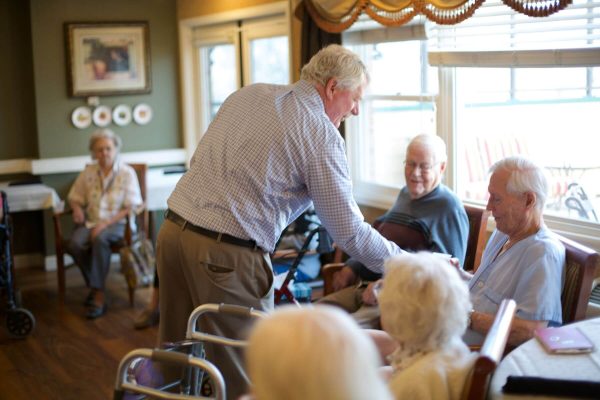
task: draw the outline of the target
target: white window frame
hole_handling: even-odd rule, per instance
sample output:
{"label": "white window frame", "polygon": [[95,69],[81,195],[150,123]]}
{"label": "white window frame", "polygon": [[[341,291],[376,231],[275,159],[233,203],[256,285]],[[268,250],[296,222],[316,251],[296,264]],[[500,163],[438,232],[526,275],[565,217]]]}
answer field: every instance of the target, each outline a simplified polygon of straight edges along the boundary
{"label": "white window frame", "polygon": [[[209,69],[207,57],[205,55],[205,47],[211,46],[231,44],[237,49],[240,44],[239,35],[237,34],[239,30],[236,23],[227,23],[213,27],[207,27],[196,33],[193,41],[196,55],[194,58],[194,87],[199,88],[194,97],[198,105],[196,111],[198,114],[196,132],[200,133],[205,132],[209,125],[211,109],[210,104],[209,85],[200,85],[200,82],[208,81],[209,77]],[[236,74],[236,87],[240,89],[241,83],[240,74]],[[236,65],[240,65],[239,52],[235,52]],[[196,141],[199,141],[200,137],[199,135]]]}
{"label": "white window frame", "polygon": [[[289,33],[289,24],[285,23],[280,17],[266,19],[264,18],[254,21],[250,20],[245,22],[242,28],[242,43],[243,65],[251,65],[251,53],[250,49],[252,40],[277,36],[288,36],[288,48],[290,49],[289,53],[291,54],[291,41]],[[250,68],[246,68],[243,70],[244,82],[247,84],[252,81]],[[291,83],[292,76],[291,72],[292,68],[290,63],[290,74],[289,78]]]}
{"label": "white window frame", "polygon": [[[197,49],[194,36],[195,31],[201,27],[207,28],[241,20],[248,21],[259,18],[278,17],[284,22],[287,27],[288,41],[291,36],[290,11],[290,5],[286,0],[258,6],[243,8],[231,11],[182,20],[179,23],[180,76],[182,116],[183,145],[185,149],[187,162],[188,164],[205,129],[202,121],[207,119],[206,115],[201,116],[197,111],[201,109],[201,94],[195,89],[199,86],[200,78],[198,72],[198,64]],[[291,54],[290,50],[290,66],[292,65]],[[290,78],[292,73],[290,67]]]}

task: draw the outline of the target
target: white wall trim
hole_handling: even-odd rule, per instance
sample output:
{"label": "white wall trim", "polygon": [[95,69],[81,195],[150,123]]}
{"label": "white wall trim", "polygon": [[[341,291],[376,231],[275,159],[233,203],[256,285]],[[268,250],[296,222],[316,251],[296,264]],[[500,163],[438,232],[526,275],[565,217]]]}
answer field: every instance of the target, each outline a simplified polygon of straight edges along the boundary
{"label": "white wall trim", "polygon": [[40,266],[44,261],[44,255],[41,253],[29,253],[27,254],[18,254],[14,255],[14,265],[15,269],[25,268],[33,266]]}
{"label": "white wall trim", "polygon": [[32,169],[31,162],[33,160],[27,159],[13,159],[9,160],[4,160],[0,161],[0,174],[9,174],[18,173],[31,172],[31,167]]}
{"label": "white wall trim", "polygon": [[[57,271],[57,260],[56,255],[50,255],[45,257],[44,262],[44,267],[45,271]],[[64,260],[65,268],[70,265],[74,264],[74,259],[68,254],[64,254]],[[119,254],[113,253],[111,256],[111,268],[114,263],[120,264]],[[39,261],[37,264],[29,264],[29,266],[33,266],[40,265]],[[43,255],[39,254],[40,258]],[[119,268],[120,271],[120,265]]]}
{"label": "white wall trim", "polygon": [[[44,159],[17,159],[0,161],[0,175],[19,173],[30,173],[36,175],[41,175],[61,173],[77,172],[81,171],[90,160],[90,156],[75,156],[73,157],[50,158]],[[129,162],[144,162],[151,166],[156,166],[185,163],[187,159],[185,149],[169,149],[165,150],[133,152],[123,153],[121,156],[124,161]]]}

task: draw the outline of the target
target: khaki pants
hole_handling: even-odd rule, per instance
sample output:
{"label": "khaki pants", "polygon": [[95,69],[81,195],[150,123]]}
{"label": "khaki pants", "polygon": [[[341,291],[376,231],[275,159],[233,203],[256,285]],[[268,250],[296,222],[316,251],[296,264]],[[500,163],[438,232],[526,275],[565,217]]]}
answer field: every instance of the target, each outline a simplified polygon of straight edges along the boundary
{"label": "khaki pants", "polygon": [[368,282],[363,285],[354,285],[330,294],[319,300],[319,303],[324,303],[334,305],[342,308],[353,316],[360,327],[368,329],[380,329],[380,314],[378,306],[363,305],[362,296]]}
{"label": "khaki pants", "polygon": [[[159,292],[160,306],[160,314],[159,337],[160,343],[179,341],[185,339],[188,318],[195,307],[208,303],[222,303],[240,305],[266,311],[273,310],[273,274],[269,255],[261,251],[220,242],[197,233],[182,228],[169,220],[165,220],[159,232],[157,240],[157,265],[160,282]],[[216,365],[224,376],[228,399],[235,399],[248,390],[241,354],[237,351],[214,345],[206,346],[207,358]],[[223,318],[217,314],[210,314],[206,317],[201,317],[199,331],[232,338],[246,338],[252,321],[247,319],[232,317]]]}

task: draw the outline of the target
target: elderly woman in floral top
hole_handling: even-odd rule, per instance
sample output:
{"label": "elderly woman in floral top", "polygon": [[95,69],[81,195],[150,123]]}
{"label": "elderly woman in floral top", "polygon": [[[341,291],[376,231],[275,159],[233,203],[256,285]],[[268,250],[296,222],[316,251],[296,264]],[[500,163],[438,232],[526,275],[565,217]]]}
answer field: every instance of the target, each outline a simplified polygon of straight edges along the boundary
{"label": "elderly woman in floral top", "polygon": [[68,202],[73,211],[73,219],[76,226],[67,248],[81,270],[87,285],[91,290],[85,301],[87,319],[93,319],[99,317],[105,313],[107,309],[105,298],[105,281],[110,267],[111,245],[122,240],[125,231],[126,217],[129,213],[142,205],[139,183],[134,169],[118,159],[122,140],[109,129],[101,129],[92,134],[89,145],[92,157],[97,162],[87,166],[78,176],[68,195]]}

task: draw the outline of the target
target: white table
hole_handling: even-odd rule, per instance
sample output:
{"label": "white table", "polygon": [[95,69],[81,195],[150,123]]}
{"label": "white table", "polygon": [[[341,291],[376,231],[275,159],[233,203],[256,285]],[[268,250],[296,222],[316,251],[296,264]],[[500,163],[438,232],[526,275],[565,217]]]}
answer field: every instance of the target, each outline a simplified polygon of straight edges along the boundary
{"label": "white table", "polygon": [[558,355],[551,355],[546,352],[536,339],[532,339],[515,349],[502,360],[495,373],[491,382],[489,398],[506,400],[529,399],[535,400],[554,399],[566,399],[557,397],[518,395],[508,395],[502,393],[502,386],[506,383],[506,379],[509,375],[516,376],[535,376],[545,378],[600,381],[600,318],[595,318],[574,323],[573,326],[578,326],[583,332],[595,345],[595,349],[592,353],[573,355],[562,354]]}
{"label": "white table", "polygon": [[29,211],[53,208],[61,203],[59,196],[53,188],[42,184],[32,184],[12,186],[8,186],[8,182],[0,182],[0,189],[6,193],[9,210],[9,212]]}
{"label": "white table", "polygon": [[177,183],[183,174],[184,173],[174,173],[164,174],[164,170],[161,168],[156,169],[148,169],[146,182],[147,186],[147,206],[149,211],[165,210],[167,207],[167,200],[173,191]]}

